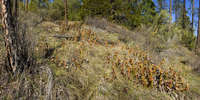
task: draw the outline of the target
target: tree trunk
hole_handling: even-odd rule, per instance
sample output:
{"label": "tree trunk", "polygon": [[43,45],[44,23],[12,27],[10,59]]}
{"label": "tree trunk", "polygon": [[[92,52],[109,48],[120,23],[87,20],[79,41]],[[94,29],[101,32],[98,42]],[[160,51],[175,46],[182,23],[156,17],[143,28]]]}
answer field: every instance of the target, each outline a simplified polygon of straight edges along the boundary
{"label": "tree trunk", "polygon": [[186,0],[184,0],[183,9],[183,29],[186,27],[184,22],[186,18],[185,19],[186,15]]}
{"label": "tree trunk", "polygon": [[26,9],[25,7],[26,11],[27,13],[28,11],[28,7],[29,9],[28,3],[29,5],[29,0],[26,0],[26,7],[25,5]]}
{"label": "tree trunk", "polygon": [[199,53],[199,49],[200,37],[199,38],[200,32],[200,1],[199,3],[199,7],[198,11],[199,9],[198,14],[198,30],[197,34],[196,47],[196,53]]}
{"label": "tree trunk", "polygon": [[67,0],[64,0],[65,8],[65,29],[67,29],[68,23],[68,11]]}
{"label": "tree trunk", "polygon": [[174,0],[174,6],[173,6],[175,14],[175,20],[177,23],[179,16],[179,8],[180,10],[179,5],[179,0]]}
{"label": "tree trunk", "polygon": [[169,8],[170,16],[170,20],[171,18],[170,22],[171,24],[172,20],[172,0],[170,0],[170,10]]}
{"label": "tree trunk", "polygon": [[[16,26],[17,21],[12,14],[11,5],[11,1],[9,0],[1,0],[2,14],[2,18],[3,16],[2,20],[3,28],[5,33],[4,37],[5,41],[5,44],[7,56],[7,64],[6,68],[9,72],[14,73],[21,71],[22,68],[24,64],[24,60],[22,59],[24,59],[20,52],[20,48],[21,50],[19,43],[20,45],[19,39],[19,35],[17,33],[17,24]],[[15,9],[16,11],[17,13],[17,9]]]}
{"label": "tree trunk", "polygon": [[192,24],[191,22],[192,26],[192,30],[193,29],[195,28],[193,27],[194,25],[193,26],[194,23],[194,0],[192,0]]}
{"label": "tree trunk", "polygon": [[163,0],[158,0],[159,7],[159,11],[161,11],[163,8]]}
{"label": "tree trunk", "polygon": [[15,17],[14,21],[17,21],[18,13],[18,0],[13,0],[13,6],[12,13],[14,17],[15,15],[14,19]]}
{"label": "tree trunk", "polygon": [[12,13],[14,14],[15,8],[15,4],[16,0],[12,0],[14,1],[12,2],[13,4],[12,12],[13,11]]}

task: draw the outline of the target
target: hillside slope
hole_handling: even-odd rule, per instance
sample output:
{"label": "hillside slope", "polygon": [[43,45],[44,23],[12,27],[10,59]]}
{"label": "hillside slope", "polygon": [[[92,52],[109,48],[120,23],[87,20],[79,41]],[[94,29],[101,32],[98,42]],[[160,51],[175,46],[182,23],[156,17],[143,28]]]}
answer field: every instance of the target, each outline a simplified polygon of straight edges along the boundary
{"label": "hillside slope", "polygon": [[[150,42],[150,36],[151,30],[150,28],[142,27],[131,31],[122,26],[110,23],[103,19],[91,19],[84,23],[78,22],[69,22],[69,31],[62,31],[62,25],[58,22],[41,21],[35,16],[31,19],[23,19],[28,26],[28,37],[32,40],[35,52],[34,56],[37,61],[36,74],[32,75],[25,73],[19,80],[10,78],[6,79],[6,74],[2,71],[0,71],[1,78],[0,79],[0,99],[14,99],[18,98],[25,99],[31,98],[36,99],[52,98],[53,100],[57,99],[78,100],[147,100],[145,99],[154,100],[200,100],[200,76],[198,73],[200,63],[198,62],[199,57],[189,50],[178,43],[174,40],[170,40],[165,48],[160,50],[155,49],[155,43],[160,41]],[[5,52],[3,46],[0,50],[1,55],[0,59],[3,59]],[[1,36],[0,40],[2,45],[4,44]]]}

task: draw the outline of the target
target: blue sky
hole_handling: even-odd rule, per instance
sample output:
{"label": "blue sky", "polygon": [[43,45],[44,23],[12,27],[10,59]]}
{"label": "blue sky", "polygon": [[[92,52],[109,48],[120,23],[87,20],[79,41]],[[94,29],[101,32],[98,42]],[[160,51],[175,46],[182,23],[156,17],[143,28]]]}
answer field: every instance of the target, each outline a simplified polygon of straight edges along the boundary
{"label": "blue sky", "polygon": [[[195,9],[196,7],[195,12],[196,14],[194,18],[194,23],[195,33],[196,36],[197,32],[197,28],[198,24],[197,26],[198,21],[197,23],[198,19],[198,17],[197,12],[198,12],[197,8],[199,7],[199,0],[194,0],[195,4]],[[190,1],[192,0],[186,0],[186,6],[188,14],[187,14],[190,18],[190,20],[192,20],[192,16],[191,18],[192,15],[191,10],[191,5]],[[172,18],[174,23],[175,19],[175,16],[174,11],[172,16],[174,17]],[[157,6],[158,6],[157,1],[158,0],[153,0],[153,1],[156,5]],[[166,0],[167,4],[168,6],[169,4],[169,2],[170,0]],[[55,1],[53,0],[48,0],[51,1]],[[172,0],[173,1],[175,0]]]}
{"label": "blue sky", "polygon": [[[195,4],[195,14],[196,12],[194,19],[194,25],[195,31],[195,35],[197,35],[197,29],[198,23],[197,25],[198,21],[198,12],[199,4],[199,0],[194,0]],[[192,5],[190,1],[192,0],[186,0],[186,6],[188,14],[187,12],[187,14],[190,18],[191,22],[192,20],[192,15],[191,10],[192,12],[191,8],[192,6],[190,5]],[[173,15],[173,23],[175,20],[175,16],[174,11],[172,17]],[[158,6],[157,1],[158,0],[153,0],[156,5],[157,6]],[[169,4],[169,2],[170,0],[166,0],[167,4],[168,6]],[[173,1],[175,0],[172,0]]]}

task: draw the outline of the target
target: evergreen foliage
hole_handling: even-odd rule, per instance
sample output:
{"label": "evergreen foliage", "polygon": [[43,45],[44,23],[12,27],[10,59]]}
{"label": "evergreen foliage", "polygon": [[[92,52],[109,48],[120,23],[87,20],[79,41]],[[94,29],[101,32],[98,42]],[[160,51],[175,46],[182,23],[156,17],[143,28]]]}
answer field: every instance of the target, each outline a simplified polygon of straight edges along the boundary
{"label": "evergreen foliage", "polygon": [[[0,19],[4,23],[0,23],[0,45],[6,45],[0,48],[0,85],[0,99],[6,100],[21,99],[42,99],[44,98],[48,100],[65,99],[102,100],[122,100],[139,99],[146,100],[150,99],[155,100],[168,100],[167,97],[176,100],[196,100],[200,94],[199,86],[200,79],[199,75],[193,72],[200,72],[200,66],[198,52],[200,48],[200,1],[199,4],[198,34],[196,39],[194,26],[195,20],[194,16],[195,8],[192,4],[192,13],[190,13],[188,8],[185,0],[1,0],[0,10],[2,13]],[[15,74],[9,74],[9,69],[11,73],[17,73],[15,77],[11,77]],[[190,19],[190,14],[192,15],[192,22]],[[186,0],[192,2],[195,0]]]}
{"label": "evergreen foliage", "polygon": [[[138,27],[142,25],[145,25],[149,27],[153,26],[153,34],[156,33],[155,37],[156,36],[162,37],[161,40],[167,41],[175,36],[178,36],[179,38],[180,43],[187,47],[191,50],[193,50],[195,46],[195,40],[194,30],[191,24],[190,18],[189,18],[187,9],[184,6],[184,0],[173,0],[173,4],[172,8],[173,12],[175,15],[175,21],[174,23],[170,23],[168,8],[169,10],[169,0],[157,0],[157,4],[155,4],[155,1],[151,0],[95,0],[68,0],[68,20],[79,21],[83,21],[89,17],[98,17],[108,19],[109,21],[123,25],[129,28],[129,29],[133,29]],[[49,0],[31,0],[29,4],[29,10],[36,13],[40,12],[44,17],[44,18],[52,20],[64,20],[64,4],[63,0],[55,0],[52,2],[47,1]],[[22,1],[20,3],[20,8],[24,9],[24,5]],[[192,0],[189,1],[192,2]]]}
{"label": "evergreen foliage", "polygon": [[[173,38],[173,36],[180,36],[180,42],[182,43],[187,47],[192,50],[194,48],[195,44],[195,39],[194,32],[192,28],[189,16],[187,16],[187,12],[188,11],[184,12],[184,4],[183,0],[174,0],[173,3],[173,7],[172,7],[175,14],[175,23],[171,26],[168,12],[167,5],[168,0],[158,0],[158,7],[156,7],[155,3],[151,0],[145,1],[147,0],[125,0],[127,1],[121,0],[81,0],[83,1],[75,0],[68,0],[68,16],[69,20],[83,20],[88,17],[100,17],[105,18],[115,23],[118,23],[126,26],[131,29],[133,29],[143,24],[144,24],[148,26],[152,26],[153,25],[155,30],[159,29],[153,33],[158,32],[159,36],[164,37],[160,40],[164,40],[163,39],[166,41],[170,38],[168,37]],[[35,12],[37,12],[38,8],[38,2],[40,5],[40,7],[45,7],[50,9],[47,9],[48,14],[45,14],[45,18],[53,20],[63,20],[64,18],[64,5],[63,0],[55,0],[54,2],[50,3],[44,0],[41,4],[40,2],[36,0],[30,2],[30,11]],[[160,9],[159,10],[159,13],[156,12],[156,8]]]}

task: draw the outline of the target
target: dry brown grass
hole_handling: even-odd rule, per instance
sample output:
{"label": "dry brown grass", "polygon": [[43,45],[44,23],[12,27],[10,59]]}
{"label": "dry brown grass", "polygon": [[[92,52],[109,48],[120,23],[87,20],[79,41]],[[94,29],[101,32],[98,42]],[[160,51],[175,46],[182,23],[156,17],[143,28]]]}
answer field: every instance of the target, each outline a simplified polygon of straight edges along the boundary
{"label": "dry brown grass", "polygon": [[[89,26],[93,24],[73,25],[68,31],[60,35],[69,35],[74,37],[70,40],[62,38],[58,39],[51,36],[62,32],[59,25],[47,22],[41,24],[32,30],[39,32],[37,33],[35,50],[36,50],[35,56],[39,67],[36,70],[34,75],[24,74],[22,78],[18,78],[22,80],[14,79],[0,86],[0,97],[4,99],[27,99],[30,95],[30,99],[45,99],[47,91],[46,87],[48,83],[48,76],[49,76],[41,66],[46,66],[52,70],[53,78],[53,85],[51,95],[53,100],[56,99],[64,99],[68,98],[71,100],[144,100],[150,99],[151,100],[168,100],[185,98],[185,100],[195,100],[198,93],[198,87],[199,77],[191,72],[192,69],[187,69],[188,67],[183,67],[179,62],[172,67],[170,61],[163,61],[155,63],[153,61],[155,56],[149,57],[151,56],[148,51],[144,51],[142,47],[145,41],[139,39],[143,37],[146,33],[141,36],[135,37],[136,32],[132,32],[125,29],[122,32],[117,25],[109,26],[113,23],[106,24],[103,22],[106,26]],[[50,49],[54,49],[49,57],[43,57]],[[123,39],[127,42],[119,41],[124,32],[124,36]],[[108,26],[115,29],[118,31],[109,30]],[[138,47],[136,44],[141,41],[143,42]],[[5,82],[1,78],[0,82]],[[197,93],[197,95],[192,95],[193,93]],[[139,41],[135,41],[136,37]],[[181,71],[177,69],[184,69]],[[140,29],[135,31],[141,31]],[[81,39],[77,39],[78,36]],[[101,23],[97,25],[102,25]],[[15,86],[15,88],[11,87]]]}

